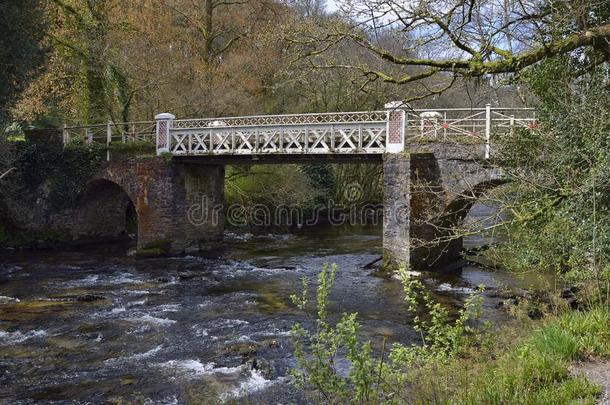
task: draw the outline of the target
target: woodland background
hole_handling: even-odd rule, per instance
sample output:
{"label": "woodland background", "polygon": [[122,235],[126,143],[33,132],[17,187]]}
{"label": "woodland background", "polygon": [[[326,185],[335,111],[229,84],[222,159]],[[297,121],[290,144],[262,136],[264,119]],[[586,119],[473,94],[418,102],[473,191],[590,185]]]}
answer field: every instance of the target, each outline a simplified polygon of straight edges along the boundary
{"label": "woodland background", "polygon": [[[313,57],[304,57],[302,39],[323,37],[327,26],[348,29],[354,18],[338,10],[331,12],[323,0],[141,0],[83,0],[19,1],[9,0],[0,4],[0,17],[4,33],[0,37],[0,123],[4,137],[19,136],[23,129],[82,124],[152,120],[158,112],[171,112],[180,118],[264,114],[374,110],[393,100],[404,100],[416,95],[420,87],[441,88],[450,82],[454,76],[446,74],[401,86],[381,80],[363,80],[361,72],[348,69],[320,69],[317,65],[333,65],[347,59],[392,72],[399,72],[398,67],[364,51],[357,43],[346,43]],[[376,165],[287,165],[273,168],[262,166],[229,168],[227,175],[227,198],[229,203],[278,205],[299,203],[306,206],[325,198],[342,203],[345,185],[356,183],[363,188],[363,203],[381,202],[380,183],[381,168]],[[487,102],[508,107],[523,105],[527,94],[515,84],[502,83],[491,77],[461,77],[448,91],[412,103],[416,107],[481,107]],[[418,47],[422,53],[427,48],[414,38],[404,47],[405,37],[388,28],[375,29],[376,41],[389,49]],[[6,155],[2,167],[9,169],[12,155]]]}

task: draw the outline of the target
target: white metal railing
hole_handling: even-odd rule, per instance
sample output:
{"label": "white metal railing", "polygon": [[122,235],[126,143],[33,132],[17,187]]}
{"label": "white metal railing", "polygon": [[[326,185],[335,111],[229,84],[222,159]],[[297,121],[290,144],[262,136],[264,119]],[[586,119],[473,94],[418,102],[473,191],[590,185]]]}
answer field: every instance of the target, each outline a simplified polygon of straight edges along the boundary
{"label": "white metal railing", "polygon": [[225,154],[292,153],[384,153],[386,143],[387,111],[372,111],[368,112],[258,116],[187,120],[174,120],[171,125],[169,151],[176,155]]}
{"label": "white metal railing", "polygon": [[154,143],[156,138],[156,121],[143,121],[116,123],[109,121],[105,124],[101,124],[85,126],[64,126],[62,133],[63,142],[64,146],[74,142],[81,142],[91,145],[95,144],[100,145],[105,145],[107,149],[106,153],[108,161],[110,158],[110,145],[115,142],[126,143],[140,141]]}
{"label": "white metal railing", "polygon": [[108,144],[112,142],[150,141],[154,143],[156,136],[156,121],[144,121],[116,123],[110,121],[106,124],[100,124],[85,126],[64,126],[63,131],[63,141],[65,145],[71,142],[83,142],[89,144]]}
{"label": "white metal railing", "polygon": [[287,125],[310,124],[336,124],[366,122],[381,122],[387,120],[387,111],[365,111],[363,112],[316,113],[269,115],[232,117],[213,118],[173,120],[172,127],[175,129],[182,129],[203,128],[215,126],[240,127],[255,126],[268,126]]}
{"label": "white metal railing", "polygon": [[406,125],[406,132],[409,139],[416,142],[425,139],[460,142],[472,142],[485,144],[485,157],[490,158],[491,135],[499,135],[510,133],[517,127],[532,129],[536,127],[536,117],[534,108],[499,108],[488,105],[484,108],[425,109],[418,109],[407,112]]}
{"label": "white metal railing", "polygon": [[454,137],[473,137],[485,140],[486,130],[489,122],[491,132],[499,134],[508,132],[517,127],[529,128],[536,123],[535,110],[530,108],[488,108],[465,109],[460,108],[452,109],[419,109],[407,112],[407,133],[414,138],[428,137],[437,138],[445,140]]}
{"label": "white metal railing", "polygon": [[[253,154],[320,153],[384,153],[388,151],[388,144],[396,142],[389,135],[396,116],[386,111],[373,111],[309,114],[270,115],[192,119],[168,119],[163,124],[163,135],[159,135],[159,121],[147,121],[64,127],[63,134],[65,144],[77,139],[90,144],[97,143],[109,146],[114,142],[149,141],[159,146],[159,136],[163,137],[164,150],[175,155]],[[537,127],[534,108],[499,108],[488,105],[483,108],[423,109],[406,109],[400,124],[404,134],[402,142],[439,141],[485,144],[485,158],[490,157],[491,137],[508,133],[519,127],[531,129]]]}

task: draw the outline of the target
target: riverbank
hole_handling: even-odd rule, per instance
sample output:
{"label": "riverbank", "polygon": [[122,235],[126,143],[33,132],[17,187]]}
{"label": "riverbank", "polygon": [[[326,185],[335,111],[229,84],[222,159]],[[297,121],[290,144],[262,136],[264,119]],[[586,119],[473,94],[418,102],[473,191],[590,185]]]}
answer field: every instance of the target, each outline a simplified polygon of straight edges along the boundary
{"label": "riverbank", "polygon": [[606,307],[594,307],[584,311],[568,310],[558,315],[552,315],[540,321],[516,320],[499,329],[484,346],[474,349],[464,357],[455,358],[445,364],[429,363],[409,376],[408,397],[415,403],[505,404],[561,404],[572,403],[589,404],[602,403],[610,382],[610,366],[607,362],[610,357],[610,313]]}

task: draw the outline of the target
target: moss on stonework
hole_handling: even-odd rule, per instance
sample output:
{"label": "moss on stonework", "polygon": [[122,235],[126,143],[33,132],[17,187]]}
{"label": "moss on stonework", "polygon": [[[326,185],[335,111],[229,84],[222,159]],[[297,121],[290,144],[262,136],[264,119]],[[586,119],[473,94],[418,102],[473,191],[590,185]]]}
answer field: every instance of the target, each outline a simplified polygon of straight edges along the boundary
{"label": "moss on stonework", "polygon": [[171,164],[173,161],[173,154],[168,152],[163,152],[160,156],[167,164]]}
{"label": "moss on stonework", "polygon": [[381,265],[374,270],[373,275],[381,277],[386,277],[388,278],[393,276],[399,268],[400,264],[396,260],[392,260],[385,258],[381,261]]}
{"label": "moss on stonework", "polygon": [[70,232],[66,230],[58,229],[32,230],[21,230],[9,231],[0,224],[0,246],[6,246],[18,248],[28,248],[33,247],[37,248],[56,247],[66,245],[73,241]]}
{"label": "moss on stonework", "polygon": [[[98,146],[74,143],[62,148],[61,144],[28,142],[23,142],[16,146],[19,151],[19,158],[16,162],[16,172],[14,195],[23,195],[30,196],[30,200],[19,200],[18,205],[34,205],[44,189],[48,189],[44,197],[55,210],[74,207],[79,196],[86,188],[87,181],[98,171],[105,159],[105,151]],[[7,194],[2,197],[10,200],[13,194]]]}
{"label": "moss on stonework", "polygon": [[150,242],[142,247],[137,249],[136,254],[137,257],[151,257],[165,255],[170,253],[171,249],[172,241],[168,239],[161,239]]}
{"label": "moss on stonework", "polygon": [[138,249],[136,252],[136,257],[152,257],[161,256],[165,254],[167,254],[167,252],[165,252],[161,249],[157,248],[141,248],[143,249]]}

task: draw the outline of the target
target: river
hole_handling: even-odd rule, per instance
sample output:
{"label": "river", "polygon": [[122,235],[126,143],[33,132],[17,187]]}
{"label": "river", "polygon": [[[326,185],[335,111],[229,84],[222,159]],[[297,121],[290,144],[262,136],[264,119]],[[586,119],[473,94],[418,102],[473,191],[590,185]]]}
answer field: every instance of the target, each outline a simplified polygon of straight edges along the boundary
{"label": "river", "polygon": [[[320,228],[289,234],[258,235],[228,233],[225,249],[212,255],[138,259],[126,256],[126,244],[95,246],[71,250],[3,253],[0,259],[0,402],[15,404],[46,403],[96,403],[100,402],[162,404],[235,402],[260,403],[297,403],[306,401],[294,387],[287,373],[295,364],[290,341],[290,329],[297,320],[307,323],[306,317],[291,305],[289,295],[299,292],[301,276],[313,280],[324,263],[336,263],[338,267],[336,284],[331,297],[330,313],[335,318],[344,312],[358,311],[365,337],[377,345],[384,339],[406,343],[417,341],[405,311],[401,287],[397,281],[374,276],[362,267],[381,254],[381,236],[379,228]],[[437,298],[457,307],[478,284],[486,284],[494,291],[504,285],[527,285],[529,281],[468,265],[460,275],[435,277],[427,280]],[[496,306],[501,298],[489,293],[485,305],[485,317],[497,322],[506,318],[506,314]]]}

